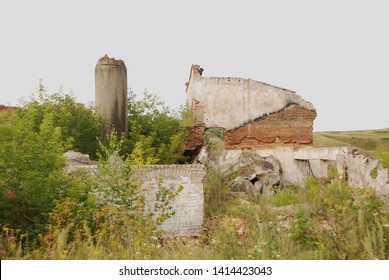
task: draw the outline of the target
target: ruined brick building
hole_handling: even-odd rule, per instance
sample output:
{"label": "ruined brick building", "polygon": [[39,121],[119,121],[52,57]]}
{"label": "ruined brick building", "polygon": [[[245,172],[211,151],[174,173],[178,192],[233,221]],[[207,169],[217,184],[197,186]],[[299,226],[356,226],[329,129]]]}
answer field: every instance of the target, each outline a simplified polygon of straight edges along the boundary
{"label": "ruined brick building", "polygon": [[12,110],[16,109],[16,107],[1,105],[0,106],[0,112],[7,111],[8,110]]}
{"label": "ruined brick building", "polygon": [[313,122],[316,117],[316,111],[313,105],[302,98],[292,91],[250,79],[223,77],[202,77],[203,69],[196,65],[192,65],[189,80],[186,91],[188,102],[193,114],[195,126],[189,129],[188,144],[188,149],[192,150],[202,144],[204,131],[209,128],[217,128],[224,129],[226,133],[225,148],[230,150],[248,148],[256,149],[260,148],[283,145],[291,145],[295,146],[313,144]]}
{"label": "ruined brick building", "polygon": [[7,110],[7,107],[4,105],[0,105],[0,112]]}

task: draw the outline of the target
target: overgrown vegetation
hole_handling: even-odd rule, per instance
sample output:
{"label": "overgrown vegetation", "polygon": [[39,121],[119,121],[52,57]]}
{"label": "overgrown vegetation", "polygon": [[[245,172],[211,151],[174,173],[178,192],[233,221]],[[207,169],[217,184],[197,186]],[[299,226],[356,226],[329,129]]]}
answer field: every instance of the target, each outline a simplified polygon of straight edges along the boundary
{"label": "overgrown vegetation", "polygon": [[[370,189],[352,188],[334,178],[330,180],[321,180],[310,177],[304,187],[291,187],[279,190],[271,197],[263,197],[258,204],[242,202],[239,198],[232,195],[225,186],[224,175],[217,170],[213,170],[207,174],[205,182],[206,220],[205,224],[215,221],[219,221],[218,226],[210,229],[202,239],[194,241],[174,241],[171,245],[175,252],[164,256],[173,259],[190,259],[195,258],[218,259],[389,259],[389,208],[387,203]],[[243,235],[239,235],[235,228],[222,225],[223,218],[237,218],[248,222],[249,228]]]}
{"label": "overgrown vegetation", "polygon": [[130,91],[129,98],[129,117],[128,121],[129,133],[129,139],[123,139],[123,147],[121,151],[122,155],[128,155],[137,150],[142,149],[142,156],[145,161],[153,157],[155,163],[163,164],[184,163],[187,159],[184,157],[186,129],[179,130],[180,120],[186,117],[188,113],[186,107],[182,107],[178,113],[174,113],[170,108],[165,105],[163,101],[155,95],[145,92],[142,98],[138,99],[134,92]]}
{"label": "overgrown vegetation", "polygon": [[74,96],[65,93],[61,91],[50,95],[47,92],[41,81],[38,91],[31,97],[29,101],[24,101],[21,108],[16,115],[26,114],[24,117],[31,118],[31,123],[26,126],[26,129],[32,129],[39,132],[42,121],[50,114],[53,127],[57,128],[61,133],[61,141],[66,144],[66,148],[71,148],[76,151],[89,154],[93,160],[97,158],[98,140],[103,134],[105,120],[98,115],[93,105],[85,106],[84,104],[77,102]]}
{"label": "overgrown vegetation", "polygon": [[[34,216],[28,220],[7,219],[7,214],[12,217],[13,212],[25,211],[19,215],[31,215],[35,205],[40,205],[42,201],[32,201],[21,208],[21,203],[14,205],[14,210],[6,204],[2,205],[1,213],[6,215],[1,217],[0,240],[0,259],[6,259],[144,259],[154,258],[158,253],[158,238],[162,235],[157,226],[174,215],[170,203],[181,190],[173,191],[165,188],[162,184],[158,184],[156,201],[153,209],[149,209],[146,215],[145,208],[144,195],[133,177],[131,160],[141,161],[141,159],[128,158],[123,162],[118,152],[121,143],[114,132],[106,138],[109,144],[105,146],[100,143],[99,163],[97,171],[92,176],[84,170],[78,170],[70,174],[64,174],[58,169],[50,182],[58,184],[60,191],[54,198],[38,185],[39,181],[31,182],[35,196],[49,200],[50,205],[42,204],[46,207],[43,212],[39,213],[40,221]],[[22,193],[13,193],[12,197],[2,197],[1,201],[5,202],[22,199],[28,201],[29,197],[21,196]],[[20,183],[17,187],[21,188]]]}
{"label": "overgrown vegetation", "polygon": [[[386,198],[377,196],[371,189],[350,188],[333,173],[328,179],[309,178],[304,186],[290,186],[276,190],[273,196],[262,196],[256,201],[246,199],[231,192],[228,186],[233,177],[210,165],[204,181],[205,208],[204,223],[206,230],[199,238],[180,238],[162,241],[158,225],[175,214],[169,203],[181,190],[171,191],[158,184],[157,199],[153,209],[146,214],[144,198],[139,186],[132,178],[134,165],[186,162],[182,156],[185,133],[177,130],[178,126],[190,125],[191,116],[187,106],[176,115],[154,95],[147,93],[140,100],[131,92],[130,97],[129,139],[119,139],[114,132],[101,139],[104,123],[91,106],[85,106],[76,102],[72,96],[61,93],[49,96],[41,86],[38,93],[21,108],[0,113],[0,259],[389,259],[389,205]],[[63,172],[64,163],[63,152],[70,148],[89,153],[99,161],[99,168],[92,177],[82,169],[69,174]],[[367,140],[359,141],[356,134],[343,134],[341,139],[337,133],[328,133],[319,136],[341,143],[351,137],[351,143],[385,157],[388,151],[386,130],[369,133],[374,145]],[[218,144],[225,134],[218,130],[209,130],[207,136],[208,145],[217,152],[220,148]],[[371,175],[376,176],[374,169]]]}
{"label": "overgrown vegetation", "polygon": [[[29,101],[24,101],[20,108],[0,113],[0,258],[72,259],[77,258],[148,258],[148,251],[157,246],[160,234],[156,227],[173,214],[169,203],[181,189],[174,192],[163,188],[163,184],[158,184],[157,201],[149,215],[145,215],[144,203],[140,188],[131,178],[133,164],[168,163],[183,162],[184,140],[185,134],[177,130],[179,119],[156,96],[146,93],[143,99],[136,101],[134,94],[130,99],[130,109],[131,115],[129,139],[119,139],[114,132],[110,135],[104,136],[105,122],[95,111],[94,106],[86,106],[77,102],[73,96],[61,92],[51,95],[47,94],[42,84]],[[93,176],[81,171],[68,174],[63,172],[65,161],[63,154],[68,148],[88,154],[99,161],[99,168]]]}
{"label": "overgrown vegetation", "polygon": [[210,128],[206,130],[205,135],[205,144],[207,145],[207,149],[212,152],[215,152],[220,151],[224,149],[224,140],[226,136],[225,130],[224,129]]}
{"label": "overgrown vegetation", "polygon": [[[352,188],[335,179],[329,181],[310,178],[304,186],[285,189],[279,189],[272,197],[264,197],[257,203],[244,203],[238,198],[232,195],[225,186],[225,175],[216,169],[208,173],[205,182],[205,198],[206,202],[205,225],[213,224],[204,235],[196,239],[178,238],[159,243],[155,220],[139,211],[143,202],[135,185],[129,185],[125,175],[115,165],[107,163],[102,167],[101,176],[114,179],[96,186],[88,178],[78,184],[90,186],[101,192],[108,192],[115,203],[96,200],[96,195],[89,195],[82,200],[67,198],[57,202],[50,215],[44,234],[40,235],[36,245],[30,244],[26,235],[3,224],[0,240],[1,258],[52,259],[389,259],[389,209],[384,200],[369,189]],[[249,229],[240,235],[235,228],[222,223],[223,219],[239,218],[247,223]],[[79,180],[86,177],[73,174]],[[221,221],[216,224],[211,221]]]}

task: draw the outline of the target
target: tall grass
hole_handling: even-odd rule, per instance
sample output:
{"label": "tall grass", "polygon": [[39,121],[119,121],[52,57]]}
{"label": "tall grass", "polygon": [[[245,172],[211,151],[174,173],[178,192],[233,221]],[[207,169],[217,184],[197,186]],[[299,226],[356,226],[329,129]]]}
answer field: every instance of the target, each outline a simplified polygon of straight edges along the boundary
{"label": "tall grass", "polygon": [[314,144],[320,146],[353,146],[359,148],[361,152],[365,154],[370,157],[374,157],[381,160],[385,167],[389,167],[389,129],[383,129],[379,130],[350,131],[326,132],[314,132]]}
{"label": "tall grass", "polygon": [[[272,197],[264,198],[257,203],[243,201],[236,198],[229,191],[226,178],[217,169],[208,173],[205,182],[205,225],[214,224],[202,236],[195,238],[179,238],[159,241],[153,233],[152,223],[148,224],[146,220],[138,224],[119,218],[123,215],[116,210],[105,208],[95,215],[94,229],[90,228],[91,223],[76,226],[72,217],[63,215],[71,205],[62,205],[62,211],[52,221],[40,238],[39,244],[28,244],[26,236],[3,225],[0,236],[0,259],[224,259],[389,259],[389,207],[383,198],[378,196],[370,189],[351,188],[344,183],[335,179],[331,181],[309,178],[304,186],[277,190]],[[248,230],[242,235],[238,234],[233,226],[218,221],[237,217],[248,224]]]}

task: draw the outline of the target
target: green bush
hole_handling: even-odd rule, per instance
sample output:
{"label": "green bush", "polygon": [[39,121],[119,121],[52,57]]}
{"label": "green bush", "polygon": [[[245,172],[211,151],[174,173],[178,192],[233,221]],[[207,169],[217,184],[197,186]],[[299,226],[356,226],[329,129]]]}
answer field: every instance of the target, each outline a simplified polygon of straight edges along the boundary
{"label": "green bush", "polygon": [[[160,98],[148,92],[144,92],[143,98],[138,100],[134,92],[130,91],[129,96],[129,116],[128,121],[129,139],[123,139],[123,146],[121,150],[121,154],[126,156],[132,154],[138,142],[142,143],[143,155],[145,161],[149,158],[155,159],[155,163],[166,164],[179,163],[183,163],[187,160],[184,158],[186,130],[178,130],[180,122],[180,118],[169,109]],[[180,116],[185,116],[184,111]]]}
{"label": "green bush", "polygon": [[233,208],[234,200],[235,199],[231,196],[231,192],[228,185],[229,178],[226,178],[224,173],[221,172],[218,168],[214,167],[210,167],[207,172],[206,176],[204,178],[204,186],[205,216],[208,220],[217,217],[228,216],[228,212]]}
{"label": "green bush", "polygon": [[68,179],[61,170],[65,162],[63,155],[65,144],[62,140],[61,129],[54,126],[52,113],[45,113],[38,128],[35,128],[34,118],[36,114],[36,110],[30,107],[26,109],[20,109],[0,114],[0,223],[8,224],[12,227],[36,233],[40,231],[46,220],[46,215],[51,211],[54,201],[66,195]]}
{"label": "green bush", "polygon": [[105,125],[105,120],[97,114],[94,106],[85,106],[84,104],[77,102],[74,96],[60,92],[49,95],[42,84],[40,84],[39,91],[31,97],[31,100],[23,103],[23,108],[35,112],[30,116],[34,121],[34,127],[37,132],[46,114],[52,114],[52,118],[53,126],[61,129],[61,137],[63,142],[67,144],[67,149],[71,148],[76,151],[88,154],[95,160],[98,147],[98,138],[102,138]]}

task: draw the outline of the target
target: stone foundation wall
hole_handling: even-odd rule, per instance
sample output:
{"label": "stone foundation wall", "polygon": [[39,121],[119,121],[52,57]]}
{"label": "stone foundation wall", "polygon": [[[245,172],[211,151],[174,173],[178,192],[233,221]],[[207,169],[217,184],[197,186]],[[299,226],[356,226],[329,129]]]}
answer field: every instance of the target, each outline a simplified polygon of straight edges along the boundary
{"label": "stone foundation wall", "polygon": [[226,131],[225,148],[230,150],[237,149],[250,148],[254,149],[258,148],[262,148],[270,144],[282,145],[283,144],[312,144],[313,140],[312,127],[313,121],[316,117],[316,111],[307,109],[296,105],[292,105],[276,113],[274,113],[244,125],[238,128]]}

